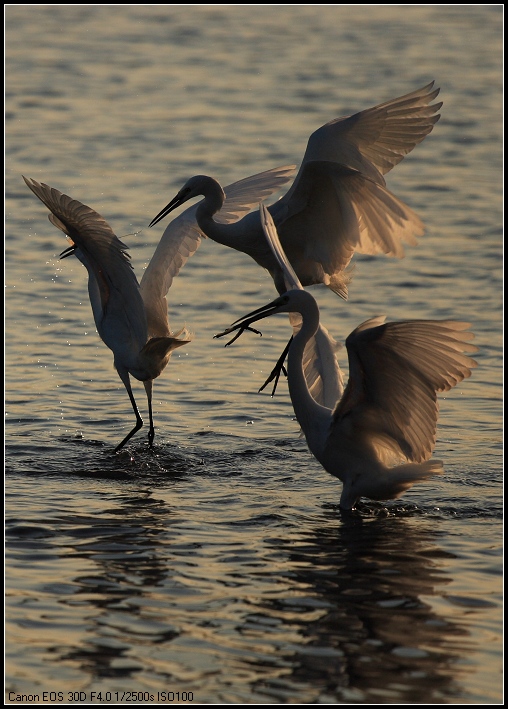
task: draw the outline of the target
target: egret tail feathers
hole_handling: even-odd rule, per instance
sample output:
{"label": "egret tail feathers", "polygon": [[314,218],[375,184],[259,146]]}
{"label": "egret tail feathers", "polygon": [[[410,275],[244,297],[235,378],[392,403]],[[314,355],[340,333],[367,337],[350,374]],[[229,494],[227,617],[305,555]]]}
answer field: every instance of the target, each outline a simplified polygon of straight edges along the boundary
{"label": "egret tail feathers", "polygon": [[190,342],[193,338],[193,333],[184,326],[177,332],[172,334],[172,338],[178,338],[182,345]]}
{"label": "egret tail feathers", "polygon": [[338,295],[345,300],[348,300],[349,295],[348,290],[350,284],[353,279],[353,273],[355,270],[355,265],[349,267],[345,270],[334,273],[328,277],[329,280],[324,281],[329,288]]}
{"label": "egret tail feathers", "polygon": [[340,500],[340,508],[351,510],[359,498],[364,496],[374,500],[385,500],[398,498],[407,490],[415,484],[443,472],[443,462],[439,460],[431,460],[420,464],[410,463],[401,465],[387,470],[381,475],[367,481],[358,480],[359,485],[349,480],[345,482]]}
{"label": "egret tail feathers", "polygon": [[[150,339],[143,347],[140,354],[147,355],[151,357],[162,358],[171,353],[175,349],[190,342],[192,338],[186,329],[185,331],[189,339],[179,339],[175,336],[169,337],[155,337]],[[182,329],[178,334],[184,334]]]}

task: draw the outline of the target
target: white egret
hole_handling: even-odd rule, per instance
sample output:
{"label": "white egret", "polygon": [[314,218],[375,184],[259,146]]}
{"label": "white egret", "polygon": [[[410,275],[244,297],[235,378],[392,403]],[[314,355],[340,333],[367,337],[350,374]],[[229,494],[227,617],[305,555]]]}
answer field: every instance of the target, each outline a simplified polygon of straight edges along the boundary
{"label": "white egret", "polygon": [[[152,411],[152,392],[153,380],[160,375],[167,365],[173,350],[191,341],[190,334],[185,327],[175,334],[170,330],[166,296],[173,280],[195,247],[196,242],[191,232],[181,225],[187,217],[179,216],[179,240],[162,238],[139,284],[133,270],[126,246],[114,233],[103,217],[91,208],[45,184],[23,177],[28,187],[50,209],[49,220],[67,235],[72,245],[60,255],[62,259],[73,254],[86,266],[89,275],[88,288],[93,314],[98,333],[104,342],[114,352],[114,365],[126,389],[136,417],[136,425],[114,450],[118,452],[143,425],[131,388],[130,375],[144,383],[148,402],[150,425],[148,440],[152,447],[155,432]],[[228,186],[228,199],[225,205],[225,218],[236,219],[286,181],[294,168],[278,168]]]}
{"label": "white egret", "polygon": [[396,498],[415,483],[442,472],[442,461],[430,459],[435,446],[438,414],[437,392],[447,391],[470,375],[477,362],[465,354],[478,350],[467,341],[474,338],[467,323],[448,320],[414,320],[384,323],[384,317],[375,317],[359,325],[346,339],[349,362],[349,379],[343,395],[332,409],[318,404],[309,392],[302,364],[306,344],[319,328],[319,309],[313,296],[303,289],[282,250],[272,218],[265,206],[261,205],[262,222],[266,237],[291,289],[272,302],[242,318],[217,337],[239,330],[232,342],[246,329],[259,320],[277,313],[298,312],[302,317],[302,326],[294,336],[289,349],[287,370],[289,390],[296,417],[305,435],[309,449],[325,469],[344,483],[339,505],[346,510],[352,509],[360,497],[380,500]]}
{"label": "white egret", "polygon": [[[310,136],[300,169],[288,192],[269,208],[285,253],[303,286],[323,283],[343,298],[347,298],[349,277],[345,271],[355,252],[363,254],[383,254],[400,258],[404,256],[403,241],[413,246],[425,229],[416,213],[388,190],[383,176],[429,134],[440,117],[437,112],[443,103],[430,104],[439,93],[432,82],[423,88],[355,114],[335,119],[318,129]],[[198,195],[205,197],[197,206],[195,218],[201,232],[215,241],[248,254],[261,266],[269,271],[280,295],[285,292],[284,276],[266,241],[257,210],[232,223],[221,224],[214,217],[220,211],[226,196],[220,185],[213,177],[198,175],[189,179],[178,193],[150,224],[154,225],[176,208]],[[262,388],[275,376],[277,380],[286,352]]]}

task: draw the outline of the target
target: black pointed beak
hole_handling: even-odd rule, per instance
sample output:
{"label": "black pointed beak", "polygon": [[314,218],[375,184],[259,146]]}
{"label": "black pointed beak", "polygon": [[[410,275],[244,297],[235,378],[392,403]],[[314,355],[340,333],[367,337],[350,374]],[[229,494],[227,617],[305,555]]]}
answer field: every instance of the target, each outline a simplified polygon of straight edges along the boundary
{"label": "black pointed beak", "polygon": [[73,244],[63,251],[61,253],[59,257],[61,259],[63,259],[74,254],[77,245]]}
{"label": "black pointed beak", "polygon": [[184,203],[185,199],[184,200],[179,192],[162,211],[150,222],[149,227],[153,226],[159,222],[173,210],[179,206]]}
{"label": "black pointed beak", "polygon": [[262,333],[249,326],[253,323],[269,316],[277,312],[281,304],[280,297],[274,301],[260,308],[255,310],[234,322],[231,326],[222,332],[214,336],[215,340],[238,330],[237,334],[224,346],[230,346],[246,329],[262,336]]}

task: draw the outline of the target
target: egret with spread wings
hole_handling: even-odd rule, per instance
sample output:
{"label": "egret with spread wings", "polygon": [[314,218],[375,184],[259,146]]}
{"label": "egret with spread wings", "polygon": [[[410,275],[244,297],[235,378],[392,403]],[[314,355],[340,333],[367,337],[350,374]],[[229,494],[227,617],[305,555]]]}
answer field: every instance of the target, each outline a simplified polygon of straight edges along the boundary
{"label": "egret with spread wings", "polygon": [[[69,238],[72,245],[61,254],[61,259],[74,254],[87,269],[89,295],[97,331],[104,342],[113,351],[115,367],[127,391],[137,423],[114,450],[118,452],[143,425],[131,387],[130,376],[143,382],[147,397],[150,423],[148,440],[151,447],[155,436],[152,409],[153,380],[160,375],[167,365],[173,350],[189,342],[190,334],[185,327],[175,334],[170,329],[166,296],[174,278],[196,248],[200,237],[192,226],[193,220],[184,214],[179,217],[178,239],[162,238],[139,284],[135,275],[125,244],[118,238],[103,217],[91,208],[45,184],[23,177],[26,184],[50,211],[49,220]],[[223,219],[236,219],[286,181],[293,168],[281,168],[257,175],[229,186]]]}
{"label": "egret with spread wings", "polygon": [[[319,128],[311,135],[297,176],[286,194],[269,207],[285,254],[303,286],[323,284],[346,299],[350,277],[346,269],[355,253],[404,257],[404,242],[413,246],[424,231],[423,223],[413,210],[387,189],[384,176],[430,133],[440,116],[438,112],[443,103],[431,103],[439,93],[432,82],[423,88],[352,115],[335,119]],[[178,193],[150,224],[156,224],[173,210],[194,197],[205,197],[197,206],[195,218],[202,233],[217,242],[246,253],[270,273],[279,294],[285,293],[284,274],[265,239],[258,211],[254,211],[233,222],[225,224],[215,217],[220,214],[226,196],[218,182],[212,177],[199,175],[189,179]],[[286,350],[262,388],[274,378],[276,385]],[[320,375],[308,369],[310,379]]]}
{"label": "egret with spread wings", "polygon": [[303,288],[285,256],[269,211],[261,204],[261,219],[268,243],[286,279],[288,290],[274,301],[240,319],[217,337],[239,330],[229,344],[254,323],[277,313],[300,313],[302,320],[300,329],[295,333],[289,348],[287,368],[289,391],[296,417],[304,433],[309,449],[327,471],[344,483],[339,505],[346,510],[352,509],[360,497],[381,500],[396,498],[415,483],[442,472],[443,462],[430,459],[435,446],[438,415],[437,393],[447,391],[469,376],[477,363],[468,354],[478,349],[469,342],[473,337],[468,323],[449,320],[413,320],[385,323],[383,317],[375,317],[359,325],[345,340],[349,361],[349,379],[342,397],[331,407],[321,405],[312,396],[303,372],[303,361],[306,345],[319,329],[319,309],[313,296]]}

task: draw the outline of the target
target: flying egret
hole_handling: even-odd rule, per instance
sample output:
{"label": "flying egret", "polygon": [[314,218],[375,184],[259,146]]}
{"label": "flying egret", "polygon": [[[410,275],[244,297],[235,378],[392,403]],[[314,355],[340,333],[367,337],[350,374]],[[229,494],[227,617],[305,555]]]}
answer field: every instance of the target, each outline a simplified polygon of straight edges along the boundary
{"label": "flying egret", "polygon": [[[319,128],[311,135],[298,173],[288,192],[269,208],[285,253],[303,286],[323,283],[346,300],[350,278],[346,270],[355,252],[363,254],[383,254],[400,258],[404,256],[403,241],[413,246],[424,232],[423,224],[416,213],[388,190],[383,176],[429,134],[440,117],[437,113],[443,103],[430,104],[439,93],[432,82],[423,88],[355,114],[335,119]],[[196,209],[195,218],[202,233],[217,242],[246,253],[270,273],[279,294],[285,293],[284,274],[266,242],[257,210],[232,223],[220,224],[214,217],[221,209],[225,196],[220,184],[212,177],[199,175],[189,179],[178,193],[148,226],[153,226],[175,209],[192,198],[205,196]],[[275,377],[274,393],[286,351],[261,389]]]}
{"label": "flying egret", "polygon": [[[118,452],[143,425],[131,388],[130,375],[144,383],[148,402],[150,425],[148,440],[152,447],[155,432],[152,411],[152,392],[153,380],[160,375],[167,365],[173,350],[191,341],[190,334],[185,327],[175,334],[170,330],[166,296],[173,280],[189,256],[197,247],[191,229],[186,228],[186,218],[183,214],[177,219],[179,239],[162,238],[139,284],[134,273],[126,246],[114,233],[103,217],[91,208],[45,184],[23,177],[28,187],[50,210],[49,221],[68,236],[71,246],[60,254],[61,259],[74,254],[87,269],[89,277],[88,288],[94,318],[98,333],[104,342],[114,352],[114,365],[126,389],[136,417],[136,425],[114,450]],[[227,188],[228,198],[224,206],[224,219],[235,219],[288,180],[294,169],[285,167],[269,171],[235,183]]]}
{"label": "flying egret", "polygon": [[449,320],[414,320],[384,323],[384,317],[375,317],[359,325],[346,339],[349,362],[349,379],[343,395],[332,409],[318,404],[309,391],[303,371],[302,360],[306,344],[319,328],[319,309],[313,296],[301,286],[282,249],[269,211],[261,204],[261,217],[267,240],[279,264],[292,288],[272,302],[240,319],[216,338],[239,330],[229,345],[246,329],[259,320],[277,313],[298,312],[302,317],[301,328],[294,336],[289,349],[287,370],[289,390],[295,414],[304,433],[309,449],[325,469],[343,482],[340,507],[351,511],[360,497],[380,500],[396,498],[415,483],[442,472],[442,461],[430,459],[435,446],[438,414],[437,392],[447,391],[470,375],[477,362],[465,354],[478,350],[468,342],[475,336],[467,330],[470,324]]}

